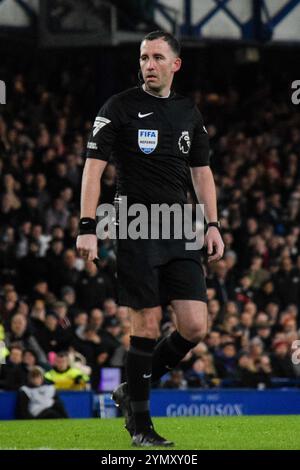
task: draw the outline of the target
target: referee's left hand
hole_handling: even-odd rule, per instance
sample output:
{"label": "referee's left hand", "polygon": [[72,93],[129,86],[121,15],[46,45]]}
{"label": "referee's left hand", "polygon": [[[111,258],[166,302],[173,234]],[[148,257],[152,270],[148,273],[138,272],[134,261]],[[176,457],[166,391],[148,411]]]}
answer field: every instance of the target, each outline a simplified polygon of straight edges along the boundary
{"label": "referee's left hand", "polygon": [[76,242],[76,246],[79,256],[80,256],[84,259],[89,261],[93,261],[97,256],[97,252],[98,248],[97,243],[97,236],[94,234],[84,234],[82,235],[78,235]]}
{"label": "referee's left hand", "polygon": [[211,262],[220,260],[223,256],[224,252],[224,243],[221,236],[220,232],[217,227],[209,227],[206,234],[205,239],[205,243],[207,247],[208,260],[209,264]]}

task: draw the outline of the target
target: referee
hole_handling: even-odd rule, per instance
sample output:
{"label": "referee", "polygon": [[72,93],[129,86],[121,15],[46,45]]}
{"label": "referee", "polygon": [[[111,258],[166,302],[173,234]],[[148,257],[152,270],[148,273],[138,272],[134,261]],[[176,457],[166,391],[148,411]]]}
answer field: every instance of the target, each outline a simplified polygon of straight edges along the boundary
{"label": "referee", "polygon": [[[181,67],[179,42],[171,34],[161,31],[155,31],[144,37],[140,50],[140,68],[144,84],[113,96],[100,109],[87,145],[87,157],[83,173],[81,200],[81,216],[77,246],[79,254],[90,261],[97,257],[96,212],[101,190],[100,183],[101,177],[111,154],[116,162],[118,175],[118,201],[127,196],[127,204],[141,203],[148,207],[153,204],[184,205],[187,201],[187,188],[190,169],[196,196],[205,208],[205,216],[208,227],[205,237],[209,262],[219,260],[223,254],[224,246],[219,229],[214,179],[209,166],[209,150],[208,137],[200,112],[190,99],[174,93],[171,88],[174,75]],[[117,268],[119,305],[129,306],[132,327],[130,345],[126,365],[127,381],[115,390],[113,397],[124,413],[127,429],[132,437],[132,444],[136,446],[169,446],[174,444],[157,434],[153,427],[149,410],[150,385],[177,365],[183,358],[207,333],[207,321],[206,288],[199,250],[186,250],[184,237],[180,240],[171,238],[167,240],[118,239]],[[159,342],[161,304],[171,303],[176,316],[177,330]]]}

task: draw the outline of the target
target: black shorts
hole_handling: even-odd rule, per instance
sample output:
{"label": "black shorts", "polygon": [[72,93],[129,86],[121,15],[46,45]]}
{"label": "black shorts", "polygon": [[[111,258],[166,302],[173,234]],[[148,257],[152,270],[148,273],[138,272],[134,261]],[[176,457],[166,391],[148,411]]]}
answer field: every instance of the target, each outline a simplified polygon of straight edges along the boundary
{"label": "black shorts", "polygon": [[128,306],[135,309],[148,308],[168,304],[172,300],[196,300],[207,302],[206,284],[199,251],[185,251],[183,240],[139,240],[119,240],[117,253],[118,301],[119,305]]}

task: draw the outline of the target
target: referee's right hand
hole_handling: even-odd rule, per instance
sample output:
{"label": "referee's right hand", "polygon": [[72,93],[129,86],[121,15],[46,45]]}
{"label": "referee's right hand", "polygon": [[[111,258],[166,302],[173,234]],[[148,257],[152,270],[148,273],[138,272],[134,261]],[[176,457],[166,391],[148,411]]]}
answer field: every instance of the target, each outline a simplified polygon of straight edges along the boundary
{"label": "referee's right hand", "polygon": [[98,257],[98,251],[97,236],[94,234],[84,234],[82,235],[78,235],[76,243],[76,247],[79,255],[80,256],[84,259],[90,261],[92,261]]}

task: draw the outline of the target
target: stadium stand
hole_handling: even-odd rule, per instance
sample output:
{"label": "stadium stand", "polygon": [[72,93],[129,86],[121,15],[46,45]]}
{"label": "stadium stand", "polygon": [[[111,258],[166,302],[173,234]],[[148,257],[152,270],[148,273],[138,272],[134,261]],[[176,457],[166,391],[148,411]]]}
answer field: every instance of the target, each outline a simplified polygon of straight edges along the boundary
{"label": "stadium stand", "polygon": [[[74,351],[80,354],[79,364],[89,373],[93,390],[98,390],[102,367],[121,367],[129,342],[129,324],[126,308],[116,304],[115,254],[113,242],[109,239],[99,244],[100,262],[97,266],[78,258],[75,249],[79,212],[79,199],[81,174],[85,156],[85,144],[96,111],[104,100],[97,86],[97,67],[91,60],[97,54],[91,50],[85,57],[70,54],[68,61],[63,57],[54,60],[50,52],[43,58],[39,57],[35,67],[30,67],[28,57],[13,64],[8,55],[1,65],[1,73],[4,78],[12,71],[12,80],[8,86],[9,100],[0,115],[0,205],[0,269],[1,281],[0,304],[0,338],[5,344],[6,365],[1,366],[0,379],[1,388],[8,391],[24,384],[24,372],[32,366],[24,360],[25,351],[31,351],[35,363],[50,371],[58,353],[68,350],[74,360]],[[226,79],[222,88],[216,71],[205,71],[204,80],[187,81],[188,90],[183,87],[184,78],[178,79],[177,87],[192,95],[203,113],[211,141],[211,160],[217,184],[219,209],[226,248],[224,259],[214,266],[206,267],[209,303],[210,334],[183,361],[178,371],[167,377],[157,387],[276,387],[286,379],[291,386],[299,385],[300,367],[291,361],[292,344],[299,339],[300,271],[300,118],[296,108],[277,83],[274,90],[270,76],[257,69],[251,79],[244,81]],[[112,161],[105,171],[102,188],[102,202],[112,202],[116,185],[116,169]],[[165,335],[174,328],[171,306],[164,306],[161,334]],[[115,91],[137,84],[133,67],[124,79],[120,76],[114,84]]]}

